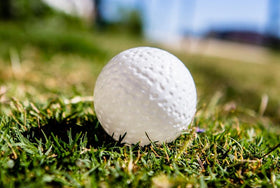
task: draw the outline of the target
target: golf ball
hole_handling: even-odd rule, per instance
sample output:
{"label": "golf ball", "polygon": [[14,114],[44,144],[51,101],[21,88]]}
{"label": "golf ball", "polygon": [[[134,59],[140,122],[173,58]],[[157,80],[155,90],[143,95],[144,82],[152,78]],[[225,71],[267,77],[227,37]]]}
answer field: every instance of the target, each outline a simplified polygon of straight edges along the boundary
{"label": "golf ball", "polygon": [[173,141],[180,135],[182,131],[187,129],[195,114],[197,99],[196,89],[194,81],[190,73],[186,67],[178,58],[166,51],[157,48],[147,47],[139,47],[126,50],[117,55],[103,68],[96,81],[94,92],[94,106],[97,117],[105,131],[116,140],[124,136],[123,142],[131,144],[135,144],[139,142],[141,146],[149,144],[152,141],[160,143]]}

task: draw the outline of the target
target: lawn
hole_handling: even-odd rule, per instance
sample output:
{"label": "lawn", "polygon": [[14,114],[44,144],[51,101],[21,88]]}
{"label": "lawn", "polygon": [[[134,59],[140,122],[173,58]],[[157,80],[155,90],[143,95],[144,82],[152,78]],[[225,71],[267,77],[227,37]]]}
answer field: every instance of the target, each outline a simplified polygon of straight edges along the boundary
{"label": "lawn", "polygon": [[144,147],[136,145],[129,146],[115,141],[104,132],[94,113],[92,97],[95,81],[103,66],[115,55],[121,51],[136,46],[157,46],[129,33],[117,32],[101,32],[76,20],[68,20],[49,18],[44,20],[29,22],[0,22],[0,173],[0,187],[164,187],[262,187],[280,187],[280,89],[280,63],[253,64],[244,62],[188,54],[181,51],[171,51],[184,62],[192,74],[196,83],[198,95],[198,106],[195,118],[189,129],[173,142],[162,145],[154,143]]}

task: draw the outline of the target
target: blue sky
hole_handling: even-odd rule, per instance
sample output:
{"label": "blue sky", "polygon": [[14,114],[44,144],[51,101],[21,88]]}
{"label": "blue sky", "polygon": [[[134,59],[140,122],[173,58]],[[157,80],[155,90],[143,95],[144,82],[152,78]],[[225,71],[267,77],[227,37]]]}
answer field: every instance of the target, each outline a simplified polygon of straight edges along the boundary
{"label": "blue sky", "polygon": [[117,20],[121,18],[116,7],[128,8],[129,9],[133,8],[141,10],[143,16],[145,33],[147,37],[161,40],[161,38],[168,40],[180,35],[188,33],[196,35],[200,35],[214,28],[225,29],[223,28],[240,29],[248,29],[260,32],[264,32],[266,30],[268,21],[268,10],[269,0],[192,0],[104,0],[106,6],[104,8],[107,19]]}
{"label": "blue sky", "polygon": [[254,29],[254,28],[260,31],[264,29],[267,23],[268,15],[268,0],[236,0],[232,1],[226,0],[211,0],[211,4],[209,0],[196,0],[196,9],[194,17],[194,24],[193,26],[195,31],[204,30],[208,28],[214,27],[222,27],[223,25],[226,27],[230,26],[235,27],[246,27]]}

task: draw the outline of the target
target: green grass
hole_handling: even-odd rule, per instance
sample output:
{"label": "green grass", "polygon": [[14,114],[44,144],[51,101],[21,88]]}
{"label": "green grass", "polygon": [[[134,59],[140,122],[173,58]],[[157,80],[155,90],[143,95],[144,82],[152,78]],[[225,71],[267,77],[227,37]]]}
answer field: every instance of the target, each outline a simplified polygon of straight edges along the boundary
{"label": "green grass", "polygon": [[[280,187],[280,125],[279,76],[280,64],[252,64],[222,59],[188,55],[180,52],[173,52],[184,61],[193,75],[197,87],[199,99],[197,113],[189,131],[185,132],[174,142],[162,145],[152,144],[143,148],[137,145],[128,146],[114,140],[104,132],[95,116],[91,99],[96,78],[106,62],[120,51],[134,46],[153,45],[134,36],[118,33],[99,33],[79,23],[69,23],[59,19],[50,19],[33,23],[24,23],[0,22],[0,168],[0,187],[163,187],[225,187]],[[263,95],[269,96],[267,106],[260,107],[261,102],[265,103]],[[201,133],[197,128],[204,129]]]}

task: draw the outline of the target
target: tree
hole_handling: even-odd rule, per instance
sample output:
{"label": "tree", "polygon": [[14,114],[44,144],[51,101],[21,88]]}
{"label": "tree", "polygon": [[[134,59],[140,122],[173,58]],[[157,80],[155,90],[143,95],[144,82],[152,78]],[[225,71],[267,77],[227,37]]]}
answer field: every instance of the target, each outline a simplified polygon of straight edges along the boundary
{"label": "tree", "polygon": [[10,19],[12,15],[11,12],[11,0],[0,0],[0,19]]}

